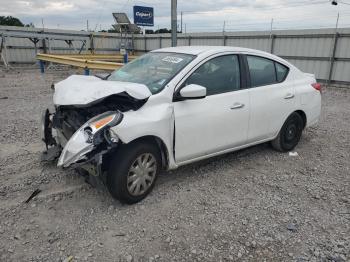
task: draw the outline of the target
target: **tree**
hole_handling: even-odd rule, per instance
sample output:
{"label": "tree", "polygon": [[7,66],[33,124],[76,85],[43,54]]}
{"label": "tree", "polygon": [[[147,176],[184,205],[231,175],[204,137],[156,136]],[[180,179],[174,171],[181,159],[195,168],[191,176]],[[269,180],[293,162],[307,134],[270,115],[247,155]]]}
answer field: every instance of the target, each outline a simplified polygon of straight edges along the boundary
{"label": "tree", "polygon": [[28,24],[23,24],[18,18],[10,16],[0,16],[0,25],[9,26],[29,27],[33,28],[35,27],[33,23],[32,22]]}
{"label": "tree", "polygon": [[169,30],[166,28],[161,28],[163,29],[159,29],[154,32],[154,33],[158,34],[159,33],[171,33],[171,30]]}
{"label": "tree", "polygon": [[11,16],[0,16],[0,25],[11,26],[18,26],[23,27],[24,25],[19,19]]}
{"label": "tree", "polygon": [[25,27],[35,28],[33,27],[35,27],[33,23],[32,22],[30,23],[25,25]]}

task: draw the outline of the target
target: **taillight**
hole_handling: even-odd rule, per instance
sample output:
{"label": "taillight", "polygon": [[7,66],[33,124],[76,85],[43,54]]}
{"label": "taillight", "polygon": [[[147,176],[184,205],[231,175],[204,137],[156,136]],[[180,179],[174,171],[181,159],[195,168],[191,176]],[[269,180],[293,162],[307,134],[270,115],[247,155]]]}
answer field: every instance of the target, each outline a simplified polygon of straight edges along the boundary
{"label": "taillight", "polygon": [[321,92],[322,91],[321,86],[321,84],[319,83],[315,83],[311,84],[313,88],[317,89],[316,90]]}

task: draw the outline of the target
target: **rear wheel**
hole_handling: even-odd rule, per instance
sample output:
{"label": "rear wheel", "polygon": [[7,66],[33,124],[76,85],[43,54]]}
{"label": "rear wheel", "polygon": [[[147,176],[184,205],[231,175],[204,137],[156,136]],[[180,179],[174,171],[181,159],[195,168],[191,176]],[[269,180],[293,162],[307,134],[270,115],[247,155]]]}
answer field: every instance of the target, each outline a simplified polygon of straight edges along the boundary
{"label": "rear wheel", "polygon": [[303,128],[303,119],[298,113],[294,112],[287,119],[281,129],[278,135],[271,143],[274,148],[279,151],[284,152],[289,151],[295,148],[295,147],[298,143],[301,137]]}
{"label": "rear wheel", "polygon": [[107,186],[113,197],[125,203],[130,204],[137,203],[146,197],[154,187],[156,179],[161,169],[161,158],[159,150],[157,146],[147,141],[140,141],[122,146],[112,159],[110,168],[108,172],[107,181]]}

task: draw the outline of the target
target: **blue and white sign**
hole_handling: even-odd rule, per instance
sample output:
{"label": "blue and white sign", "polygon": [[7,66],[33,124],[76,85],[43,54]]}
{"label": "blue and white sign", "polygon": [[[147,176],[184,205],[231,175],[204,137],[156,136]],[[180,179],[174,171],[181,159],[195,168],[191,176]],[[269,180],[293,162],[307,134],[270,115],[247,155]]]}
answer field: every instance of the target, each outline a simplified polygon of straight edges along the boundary
{"label": "blue and white sign", "polygon": [[141,26],[154,26],[154,14],[153,10],[155,10],[151,7],[138,6],[134,6],[133,9],[134,20],[134,24]]}

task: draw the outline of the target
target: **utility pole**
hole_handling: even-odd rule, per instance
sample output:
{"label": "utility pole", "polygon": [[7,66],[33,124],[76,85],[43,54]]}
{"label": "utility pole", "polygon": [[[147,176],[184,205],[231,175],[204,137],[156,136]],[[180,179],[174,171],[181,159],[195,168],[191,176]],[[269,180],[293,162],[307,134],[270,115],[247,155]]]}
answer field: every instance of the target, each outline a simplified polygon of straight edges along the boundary
{"label": "utility pole", "polygon": [[273,23],[274,19],[272,17],[270,25],[270,39],[272,35],[273,26]]}
{"label": "utility pole", "polygon": [[335,33],[337,33],[339,21],[339,13],[338,11],[336,23]]}
{"label": "utility pole", "polygon": [[338,29],[339,17],[339,13],[338,11],[337,17],[335,29],[334,34],[333,45],[330,57],[329,64],[330,62],[329,69],[329,75],[327,83],[328,87],[330,84],[332,79],[334,63],[335,59],[336,50],[338,39],[338,32],[337,34]]}
{"label": "utility pole", "polygon": [[89,23],[88,19],[86,25],[87,29],[87,33],[89,30]]}
{"label": "utility pole", "polygon": [[273,28],[273,24],[274,20],[272,17],[270,25],[270,53],[274,54],[273,53],[274,45],[274,41]]}
{"label": "utility pole", "polygon": [[177,0],[171,0],[171,33],[172,47],[176,47],[177,45]]}
{"label": "utility pole", "polygon": [[183,28],[183,13],[181,10],[181,33],[183,33],[183,30],[182,32]]}

